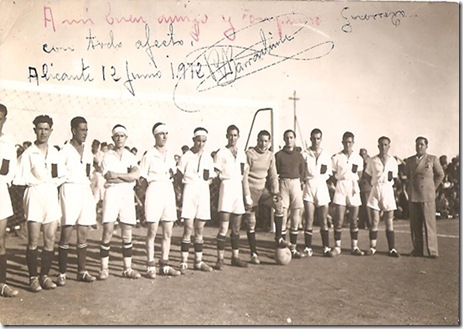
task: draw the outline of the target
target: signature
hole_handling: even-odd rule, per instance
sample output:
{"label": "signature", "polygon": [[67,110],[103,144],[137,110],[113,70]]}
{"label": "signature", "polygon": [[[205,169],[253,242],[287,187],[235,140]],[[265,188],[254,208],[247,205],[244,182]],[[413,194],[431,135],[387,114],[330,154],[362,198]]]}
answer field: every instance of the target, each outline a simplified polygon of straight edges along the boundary
{"label": "signature", "polygon": [[[187,54],[185,62],[188,62],[188,68],[194,67],[199,80],[195,87],[197,92],[205,92],[214,88],[228,86],[244,78],[275,66],[289,60],[304,61],[317,60],[329,55],[334,48],[334,42],[326,41],[306,46],[301,42],[297,42],[298,34],[308,26],[309,20],[305,19],[304,23],[293,27],[295,31],[279,36],[265,29],[265,23],[274,23],[278,18],[289,16],[305,16],[297,13],[290,13],[264,19],[234,32],[233,37],[250,33],[257,41],[249,45],[239,45],[227,43],[231,38],[222,38],[210,46],[199,48]],[[176,93],[181,86],[182,78],[178,78],[174,87],[173,100],[176,107],[184,112],[197,112],[186,109],[176,102]]]}
{"label": "signature", "polygon": [[401,19],[407,17],[405,11],[401,10],[386,12],[380,12],[372,14],[367,14],[367,13],[359,15],[354,15],[350,14],[350,7],[344,7],[341,11],[341,17],[345,20],[345,24],[341,28],[343,32],[347,33],[351,33],[353,30],[352,26],[351,21],[364,21],[389,19],[392,25],[396,27],[400,25]]}

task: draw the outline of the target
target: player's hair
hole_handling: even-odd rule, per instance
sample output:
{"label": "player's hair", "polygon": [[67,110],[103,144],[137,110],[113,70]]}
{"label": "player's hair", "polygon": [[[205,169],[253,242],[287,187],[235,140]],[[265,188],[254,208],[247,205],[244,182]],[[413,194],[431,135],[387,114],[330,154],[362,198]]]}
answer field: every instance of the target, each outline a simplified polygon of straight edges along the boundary
{"label": "player's hair", "polygon": [[106,142],[102,142],[100,145],[101,149],[103,147],[107,147],[108,145],[108,143]]}
{"label": "player's hair", "polygon": [[238,136],[240,132],[239,128],[235,125],[233,124],[229,126],[228,125],[227,132],[227,136],[231,131],[236,130],[238,132]]}
{"label": "player's hair", "polygon": [[100,144],[101,144],[99,140],[95,139],[92,141],[92,146],[100,146]]}
{"label": "player's hair", "polygon": [[344,141],[345,139],[350,138],[354,139],[354,134],[352,132],[348,131],[347,131],[343,134],[342,140]]}
{"label": "player's hair", "polygon": [[52,118],[47,115],[38,115],[33,121],[34,126],[36,126],[41,123],[48,123],[50,127],[50,129],[53,125],[53,121]]}
{"label": "player's hair", "polygon": [[193,133],[196,133],[197,131],[204,130],[207,134],[208,132],[208,130],[202,127],[197,127],[196,130],[195,128]]}
{"label": "player's hair", "polygon": [[78,117],[74,117],[71,121],[71,128],[73,129],[77,128],[80,124],[85,123],[87,123],[86,119],[80,116],[76,116]]}
{"label": "player's hair", "polygon": [[283,139],[286,135],[286,134],[291,132],[292,134],[293,132],[294,138],[296,138],[296,134],[295,131],[291,130],[293,129],[289,129],[285,131],[283,135]]}
{"label": "player's hair", "polygon": [[271,138],[271,134],[266,130],[262,130],[258,133],[257,137],[258,139],[262,136],[267,136],[267,137]]}
{"label": "player's hair", "polygon": [[322,131],[318,128],[314,128],[311,132],[310,135],[311,137],[316,134],[320,134],[321,136],[323,135]]}
{"label": "player's hair", "polygon": [[425,144],[428,145],[428,141],[427,138],[423,137],[424,136],[420,136],[416,138],[415,143],[416,143],[420,140],[424,140]]}
{"label": "player's hair", "polygon": [[7,107],[3,104],[0,103],[0,113],[3,113],[5,117],[7,116],[8,112]]}
{"label": "player's hair", "polygon": [[152,133],[154,134],[155,129],[159,126],[161,125],[165,125],[165,123],[159,122],[158,122],[154,124],[152,128]]}
{"label": "player's hair", "polygon": [[380,144],[382,140],[387,140],[389,143],[390,145],[391,141],[390,138],[389,138],[386,136],[381,136],[378,140],[378,144]]}

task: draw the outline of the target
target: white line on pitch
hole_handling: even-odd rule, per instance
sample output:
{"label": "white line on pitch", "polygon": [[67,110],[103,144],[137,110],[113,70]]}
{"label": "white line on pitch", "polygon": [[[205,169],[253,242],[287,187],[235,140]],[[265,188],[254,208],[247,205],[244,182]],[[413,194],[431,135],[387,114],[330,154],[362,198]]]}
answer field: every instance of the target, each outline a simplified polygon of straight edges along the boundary
{"label": "white line on pitch", "polygon": [[[438,237],[447,238],[459,239],[459,236],[453,235],[437,234]],[[410,234],[410,231],[406,231],[394,230],[394,232],[399,233],[405,233]]]}

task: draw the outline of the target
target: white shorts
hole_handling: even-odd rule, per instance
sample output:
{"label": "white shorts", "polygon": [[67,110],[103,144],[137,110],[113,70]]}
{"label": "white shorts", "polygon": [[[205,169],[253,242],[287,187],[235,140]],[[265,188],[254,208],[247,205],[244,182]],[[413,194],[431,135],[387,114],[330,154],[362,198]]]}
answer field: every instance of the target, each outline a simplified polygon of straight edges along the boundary
{"label": "white shorts", "polygon": [[284,178],[279,180],[280,186],[280,196],[281,194],[283,208],[290,209],[298,209],[303,208],[303,196],[301,188],[301,184],[300,179],[288,179]]}
{"label": "white shorts", "polygon": [[147,222],[172,221],[177,221],[176,202],[174,188],[171,181],[164,181],[158,182],[154,181],[149,183],[149,185],[146,191],[145,202],[145,216]]}
{"label": "white shorts", "polygon": [[356,207],[360,206],[361,204],[360,190],[357,181],[347,180],[339,180],[336,184],[335,193],[332,202],[335,204],[343,206]]}
{"label": "white shorts", "polygon": [[304,188],[303,195],[303,200],[312,203],[317,207],[319,207],[327,205],[331,202],[328,187],[324,179],[309,179]]}
{"label": "white shorts", "polygon": [[52,184],[41,184],[36,186],[27,187],[25,191],[23,200],[24,212],[26,220],[45,224],[61,219],[61,212],[58,199],[58,191],[56,185]]}
{"label": "white shorts", "polygon": [[207,182],[203,183],[191,183],[185,184],[183,192],[183,197],[182,210],[181,217],[185,219],[194,219],[209,220],[211,219],[210,204],[210,193],[209,186]]}
{"label": "white shorts", "polygon": [[86,184],[79,184],[65,183],[60,187],[59,198],[62,214],[61,221],[61,225],[79,225],[90,226],[96,224],[96,207],[95,200],[92,193],[90,185]]}
{"label": "white shorts", "polygon": [[1,202],[0,207],[0,220],[5,219],[6,219],[14,214],[12,206],[11,199],[8,189],[7,185],[6,183],[2,183],[1,185],[0,183],[0,198]]}
{"label": "white shorts", "polygon": [[393,211],[397,209],[394,194],[393,186],[390,184],[378,184],[373,186],[371,190],[370,195],[367,202],[367,206],[372,209],[380,211],[380,210],[385,211]]}
{"label": "white shorts", "polygon": [[243,196],[243,189],[241,180],[236,179],[230,180],[231,179],[222,180],[220,185],[218,207],[218,212],[225,212],[239,215],[245,213],[245,210]]}
{"label": "white shorts", "polygon": [[115,222],[119,216],[120,223],[132,225],[136,225],[136,218],[133,185],[123,183],[110,186],[111,187],[106,188],[103,203],[103,213],[102,222],[105,223]]}

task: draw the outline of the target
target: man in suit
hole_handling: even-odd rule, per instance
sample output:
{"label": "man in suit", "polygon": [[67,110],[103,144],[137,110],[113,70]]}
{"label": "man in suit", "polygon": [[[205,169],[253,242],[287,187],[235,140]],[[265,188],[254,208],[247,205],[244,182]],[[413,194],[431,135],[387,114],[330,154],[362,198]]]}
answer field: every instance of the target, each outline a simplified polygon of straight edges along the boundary
{"label": "man in suit", "polygon": [[443,180],[444,174],[443,170],[436,156],[427,154],[428,140],[421,136],[416,138],[415,142],[416,146],[416,155],[412,156],[407,159],[407,169],[409,180],[408,188],[410,215],[410,219],[411,235],[414,248],[410,256],[423,256],[423,225],[426,239],[426,245],[430,258],[438,258],[438,245],[436,229],[436,206],[435,202],[436,196],[436,190]]}

